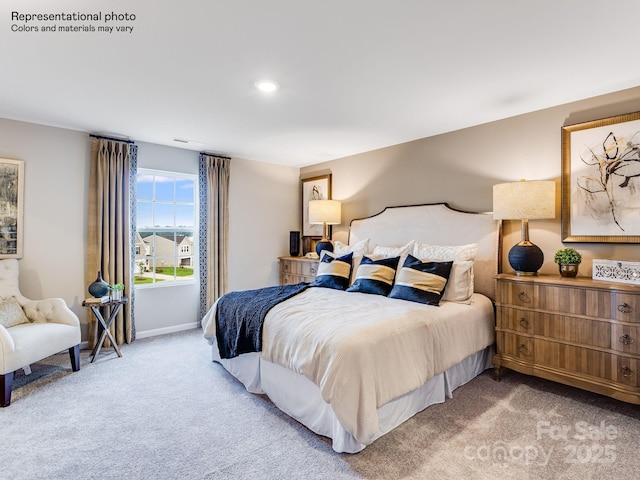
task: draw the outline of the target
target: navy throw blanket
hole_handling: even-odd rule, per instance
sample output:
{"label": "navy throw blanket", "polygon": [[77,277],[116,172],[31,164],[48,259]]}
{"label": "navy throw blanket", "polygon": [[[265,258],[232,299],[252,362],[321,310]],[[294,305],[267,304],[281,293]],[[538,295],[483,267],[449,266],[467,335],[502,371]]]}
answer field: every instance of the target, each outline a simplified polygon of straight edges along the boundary
{"label": "navy throw blanket", "polygon": [[244,353],[261,351],[262,341],[262,329],[264,320],[269,310],[279,303],[300,293],[310,286],[307,282],[298,284],[270,287],[253,290],[231,292],[224,295],[218,300],[216,307],[216,335],[220,358],[232,358]]}

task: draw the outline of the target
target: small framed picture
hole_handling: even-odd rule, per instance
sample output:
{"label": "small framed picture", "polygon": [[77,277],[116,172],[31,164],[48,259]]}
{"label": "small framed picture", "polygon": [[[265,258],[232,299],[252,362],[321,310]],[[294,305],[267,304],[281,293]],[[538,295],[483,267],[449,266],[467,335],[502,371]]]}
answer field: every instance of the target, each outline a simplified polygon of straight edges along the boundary
{"label": "small framed picture", "polygon": [[24,187],[24,162],[21,160],[5,159],[0,159],[0,259],[7,258],[22,258],[23,234],[23,209]]}
{"label": "small framed picture", "polygon": [[311,225],[309,222],[309,200],[331,200],[331,174],[323,175],[301,180],[302,186],[302,233],[303,237],[322,237],[323,231],[323,225]]}

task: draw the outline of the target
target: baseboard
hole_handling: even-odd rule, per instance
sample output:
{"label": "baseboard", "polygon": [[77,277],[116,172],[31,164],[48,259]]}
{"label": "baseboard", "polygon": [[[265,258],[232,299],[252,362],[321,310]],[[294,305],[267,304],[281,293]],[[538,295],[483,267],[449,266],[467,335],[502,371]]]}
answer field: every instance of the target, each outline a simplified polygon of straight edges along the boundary
{"label": "baseboard", "polygon": [[[200,326],[199,322],[194,322],[192,323],[184,324],[168,327],[156,329],[141,331],[136,331],[136,339],[140,339],[183,331],[193,329],[201,327]],[[80,350],[90,349],[88,341],[82,341],[80,344]]]}
{"label": "baseboard", "polygon": [[136,339],[140,339],[167,334],[198,328],[200,323],[194,322],[192,323],[184,324],[168,327],[162,328],[143,331],[136,331]]}

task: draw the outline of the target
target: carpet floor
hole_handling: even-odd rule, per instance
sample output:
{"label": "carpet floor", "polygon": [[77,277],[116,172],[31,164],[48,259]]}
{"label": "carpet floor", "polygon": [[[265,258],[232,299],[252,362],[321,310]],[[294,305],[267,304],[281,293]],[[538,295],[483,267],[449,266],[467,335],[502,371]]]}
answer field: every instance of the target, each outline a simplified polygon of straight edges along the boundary
{"label": "carpet floor", "polygon": [[640,407],[506,370],[501,382],[494,381],[490,370],[453,392],[455,397],[418,414],[356,455],[334,453],[328,439],[314,434],[278,410],[265,396],[251,394],[219,365],[210,361],[210,349],[199,329],[140,340],[122,347],[123,358],[118,358],[112,349],[103,349],[95,363],[89,363],[88,351],[81,351],[81,371],[71,373],[66,352],[32,366],[32,375],[16,374],[12,405],[0,410],[0,478],[4,480],[65,479],[373,479],[640,479]]}

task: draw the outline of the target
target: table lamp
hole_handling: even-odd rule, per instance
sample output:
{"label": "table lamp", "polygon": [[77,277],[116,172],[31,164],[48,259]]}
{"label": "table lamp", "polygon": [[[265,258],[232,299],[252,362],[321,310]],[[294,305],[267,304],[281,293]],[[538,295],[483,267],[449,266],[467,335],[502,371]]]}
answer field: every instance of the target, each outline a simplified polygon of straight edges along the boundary
{"label": "table lamp", "polygon": [[316,245],[316,251],[319,256],[323,250],[333,251],[333,245],[328,238],[328,233],[327,225],[341,224],[341,202],[333,200],[311,200],[309,203],[309,224],[323,224],[323,237]]}
{"label": "table lamp", "polygon": [[535,275],[544,262],[543,251],[529,240],[528,220],[555,218],[555,181],[528,181],[522,180],[518,182],[498,184],[493,186],[493,219],[508,220],[521,220],[522,240],[512,247],[508,255],[509,263],[517,275]]}

